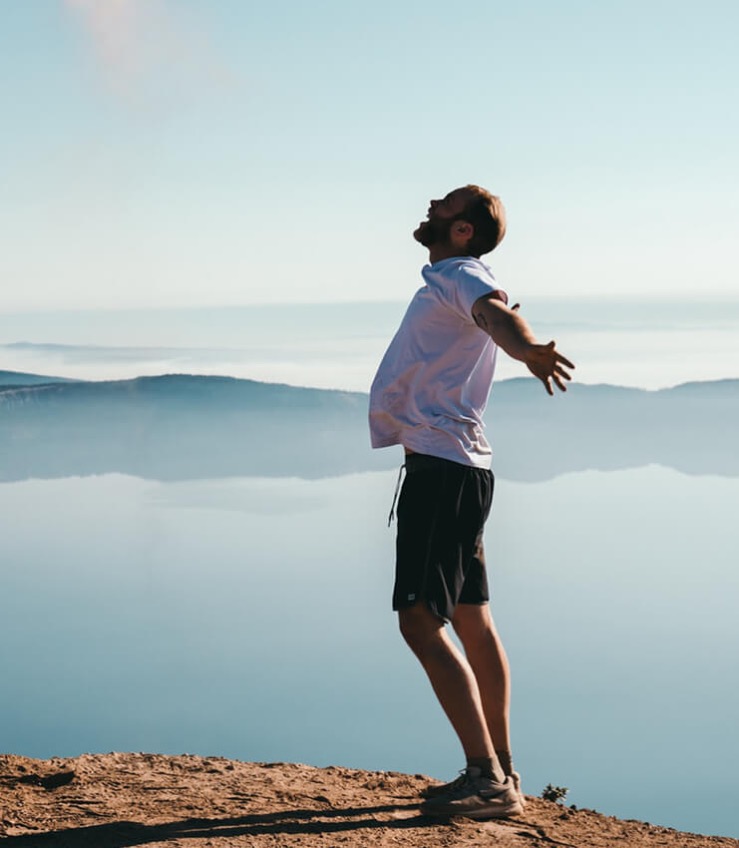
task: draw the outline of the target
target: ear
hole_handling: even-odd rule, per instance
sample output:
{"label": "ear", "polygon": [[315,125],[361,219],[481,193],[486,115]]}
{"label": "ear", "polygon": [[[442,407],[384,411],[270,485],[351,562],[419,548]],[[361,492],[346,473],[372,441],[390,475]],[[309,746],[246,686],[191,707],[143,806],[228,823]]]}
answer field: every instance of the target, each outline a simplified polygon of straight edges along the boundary
{"label": "ear", "polygon": [[450,233],[450,239],[453,244],[458,247],[465,247],[474,236],[474,226],[465,220],[457,220],[452,226]]}

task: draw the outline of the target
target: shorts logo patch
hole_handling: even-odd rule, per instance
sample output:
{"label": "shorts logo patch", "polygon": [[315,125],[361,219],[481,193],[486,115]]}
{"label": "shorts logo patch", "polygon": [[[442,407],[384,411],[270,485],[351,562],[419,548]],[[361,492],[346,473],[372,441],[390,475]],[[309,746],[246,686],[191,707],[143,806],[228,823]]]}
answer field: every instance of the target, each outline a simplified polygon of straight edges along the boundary
{"label": "shorts logo patch", "polygon": [[408,595],[407,600],[412,601],[413,601],[417,598],[416,597],[415,593],[413,593]]}

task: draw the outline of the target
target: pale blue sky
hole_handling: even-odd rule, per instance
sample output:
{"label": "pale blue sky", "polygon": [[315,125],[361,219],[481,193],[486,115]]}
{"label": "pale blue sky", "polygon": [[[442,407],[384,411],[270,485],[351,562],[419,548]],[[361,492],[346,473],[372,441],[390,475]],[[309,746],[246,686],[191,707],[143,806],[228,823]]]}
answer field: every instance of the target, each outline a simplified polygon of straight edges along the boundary
{"label": "pale blue sky", "polygon": [[424,252],[410,237],[430,198],[471,180],[500,193],[509,209],[509,237],[489,259],[502,284],[517,296],[589,293],[735,295],[737,278],[736,234],[739,229],[739,116],[737,108],[739,5],[734,0],[578,2],[472,0],[455,6],[445,0],[301,3],[296,0],[4,0],[0,6],[0,144],[1,310],[405,299],[417,288]]}

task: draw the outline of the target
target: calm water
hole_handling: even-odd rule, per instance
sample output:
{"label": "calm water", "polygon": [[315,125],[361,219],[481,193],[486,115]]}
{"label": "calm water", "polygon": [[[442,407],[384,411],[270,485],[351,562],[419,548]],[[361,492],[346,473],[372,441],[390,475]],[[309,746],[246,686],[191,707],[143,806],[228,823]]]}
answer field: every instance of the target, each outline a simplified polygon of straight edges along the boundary
{"label": "calm water", "polygon": [[[164,485],[116,475],[0,485],[3,521],[1,659],[0,749],[41,757],[113,750],[212,753],[249,760],[282,760],[423,772],[447,779],[461,766],[460,752],[419,668],[397,634],[389,604],[394,534],[384,526],[395,480],[392,471],[319,481],[242,479]],[[537,485],[500,481],[487,537],[496,617],[507,643],[514,670],[514,737],[517,760],[528,792],[538,794],[547,782],[570,787],[568,801],[605,812],[701,832],[739,836],[736,711],[739,682],[739,573],[735,519],[739,480],[685,476],[656,466],[625,472],[575,474]],[[686,780],[697,803],[687,808],[681,801]]]}

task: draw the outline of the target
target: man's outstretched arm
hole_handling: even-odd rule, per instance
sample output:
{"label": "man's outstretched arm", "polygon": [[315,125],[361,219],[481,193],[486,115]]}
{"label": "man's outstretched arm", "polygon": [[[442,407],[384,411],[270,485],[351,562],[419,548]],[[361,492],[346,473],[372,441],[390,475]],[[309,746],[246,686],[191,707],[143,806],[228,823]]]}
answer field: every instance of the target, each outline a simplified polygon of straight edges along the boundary
{"label": "man's outstretched arm", "polygon": [[566,369],[574,369],[575,365],[558,352],[554,340],[545,345],[538,343],[531,327],[517,312],[517,306],[510,308],[494,295],[480,298],[473,304],[472,316],[478,326],[490,336],[496,344],[510,356],[524,363],[532,374],[542,381],[549,395],[553,395],[552,380],[561,391],[566,391],[565,381],[569,381],[571,376]]}

